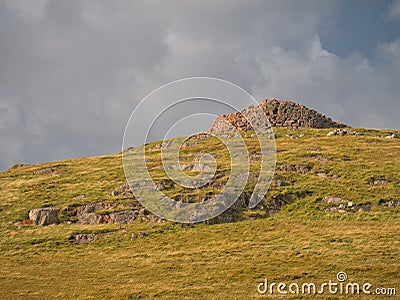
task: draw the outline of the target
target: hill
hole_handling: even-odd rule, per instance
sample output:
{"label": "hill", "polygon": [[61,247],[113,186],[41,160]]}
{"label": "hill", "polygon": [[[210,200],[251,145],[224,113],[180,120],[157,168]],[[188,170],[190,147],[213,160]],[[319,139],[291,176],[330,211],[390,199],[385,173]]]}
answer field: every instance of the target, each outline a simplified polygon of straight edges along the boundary
{"label": "hill", "polygon": [[[264,201],[252,210],[242,207],[228,214],[230,223],[186,225],[155,219],[136,202],[124,185],[125,179],[121,163],[121,154],[82,158],[33,165],[17,166],[0,174],[0,223],[1,298],[28,298],[32,299],[63,298],[110,298],[127,299],[150,298],[175,299],[245,299],[258,297],[257,284],[266,278],[275,282],[321,282],[335,279],[338,272],[345,271],[352,281],[370,282],[375,286],[398,288],[400,211],[400,143],[398,131],[357,129],[348,129],[348,134],[329,134],[333,129],[299,128],[274,128],[277,150],[277,167],[272,185]],[[217,153],[218,175],[212,185],[190,192],[171,183],[163,170],[159,168],[161,141],[147,144],[148,163],[154,179],[170,197],[184,201],[200,201],[218,191],[227,179],[228,157],[224,155],[223,148],[213,137],[194,136],[182,150],[181,157],[183,163],[188,165],[187,172],[195,174],[193,155],[200,152]],[[57,208],[59,225],[35,226],[28,218],[28,211],[41,207]],[[251,166],[252,173],[256,174],[259,167],[257,142],[250,131],[242,134],[252,155]],[[246,186],[244,196],[255,186],[251,179]],[[133,222],[122,223],[117,221],[121,214]],[[87,219],[80,219],[84,213],[94,213]],[[369,299],[368,295],[358,295],[360,299]],[[315,298],[326,299],[326,294]],[[292,299],[303,298],[293,294]],[[135,212],[131,216],[126,211]]]}

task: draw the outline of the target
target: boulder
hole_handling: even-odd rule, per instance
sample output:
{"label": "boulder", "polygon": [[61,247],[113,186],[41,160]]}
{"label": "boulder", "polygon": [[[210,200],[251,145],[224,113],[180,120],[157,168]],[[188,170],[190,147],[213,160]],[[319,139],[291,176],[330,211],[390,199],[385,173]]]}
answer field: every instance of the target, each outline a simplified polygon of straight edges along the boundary
{"label": "boulder", "polygon": [[28,218],[34,223],[32,224],[43,226],[47,225],[56,224],[58,223],[58,216],[59,208],[36,208],[38,209],[33,209],[29,211]]}

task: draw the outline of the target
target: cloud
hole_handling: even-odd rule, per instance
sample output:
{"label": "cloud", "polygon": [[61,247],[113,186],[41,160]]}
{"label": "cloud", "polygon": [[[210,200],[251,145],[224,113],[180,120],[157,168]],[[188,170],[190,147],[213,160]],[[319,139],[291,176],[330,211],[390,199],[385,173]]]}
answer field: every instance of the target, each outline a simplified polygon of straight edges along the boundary
{"label": "cloud", "polygon": [[377,65],[373,65],[362,55],[355,53],[345,58],[341,58],[322,48],[318,36],[303,49],[284,49],[277,47],[267,52],[259,58],[262,76],[252,89],[258,97],[271,94],[277,97],[297,100],[352,126],[382,128],[399,128],[398,117],[400,110],[398,99],[400,89],[396,81],[400,74],[399,57],[399,41],[379,45],[377,58],[381,61]]}
{"label": "cloud", "polygon": [[325,49],[319,37],[322,24],[338,12],[339,1],[245,1],[234,0],[210,1],[79,1],[75,0],[59,1],[43,0],[24,5],[18,1],[0,1],[0,170],[15,162],[38,162],[87,155],[114,153],[120,151],[124,127],[134,106],[147,94],[161,85],[177,79],[193,76],[206,76],[217,77],[231,81],[250,91],[259,98],[276,97],[298,101],[311,106],[337,119],[355,126],[382,127],[399,127],[397,119],[399,111],[396,98],[400,92],[396,79],[399,75],[398,41],[377,45],[377,58],[370,62],[359,52],[346,57],[339,57]]}
{"label": "cloud", "polygon": [[389,4],[388,14],[388,18],[391,20],[395,20],[399,21],[400,19],[400,0],[394,0],[392,4],[390,6]]}

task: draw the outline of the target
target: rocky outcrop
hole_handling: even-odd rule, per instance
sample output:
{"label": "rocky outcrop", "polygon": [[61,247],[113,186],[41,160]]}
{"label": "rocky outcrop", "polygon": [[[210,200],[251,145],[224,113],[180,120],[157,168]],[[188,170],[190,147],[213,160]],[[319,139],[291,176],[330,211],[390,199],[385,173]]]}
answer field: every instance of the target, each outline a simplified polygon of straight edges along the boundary
{"label": "rocky outcrop", "polygon": [[[332,119],[326,116],[321,114],[314,110],[293,102],[284,100],[278,100],[274,98],[269,99],[264,99],[259,106],[262,108],[272,127],[279,127],[296,128],[300,127],[321,128],[337,128],[346,127],[346,125],[338,122],[332,121]],[[246,116],[251,120],[257,117],[257,109],[251,106],[239,112],[219,116],[209,130],[211,132],[227,132],[232,131],[232,124],[239,132],[252,130],[250,123],[243,117]]]}
{"label": "rocky outcrop", "polygon": [[33,224],[43,226],[47,225],[56,224],[58,223],[58,215],[59,209],[57,208],[36,208],[38,209],[34,209],[30,210],[28,216],[29,220],[31,220]]}
{"label": "rocky outcrop", "polygon": [[143,208],[139,208],[135,209],[131,207],[129,203],[124,204],[114,203],[104,203],[101,202],[97,203],[93,203],[82,206],[77,209],[77,213],[76,215],[78,223],[83,224],[91,225],[100,224],[131,224],[138,218],[149,220],[153,222],[160,223],[164,221],[163,219],[151,214]]}

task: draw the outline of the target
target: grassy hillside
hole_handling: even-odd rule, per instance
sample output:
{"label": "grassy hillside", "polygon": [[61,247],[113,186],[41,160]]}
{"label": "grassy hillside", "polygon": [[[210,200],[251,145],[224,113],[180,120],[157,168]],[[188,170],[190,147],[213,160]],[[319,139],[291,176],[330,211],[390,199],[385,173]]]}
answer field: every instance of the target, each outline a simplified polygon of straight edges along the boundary
{"label": "grassy hillside", "polygon": [[[276,282],[324,282],[335,279],[338,271],[345,271],[353,282],[370,282],[375,287],[395,287],[400,294],[398,276],[400,269],[400,208],[385,208],[387,201],[400,201],[400,138],[384,138],[395,131],[355,129],[363,136],[326,136],[330,129],[277,129],[275,133],[277,149],[277,167],[273,183],[264,202],[254,210],[245,210],[235,223],[186,225],[167,222],[158,224],[138,219],[131,225],[79,225],[74,218],[76,208],[87,203],[129,201],[130,196],[110,196],[111,191],[125,183],[120,154],[107,156],[83,158],[25,166],[0,173],[0,265],[0,298],[48,299],[65,298],[99,299],[103,298],[136,299],[142,298],[185,299],[243,299],[268,297],[257,294],[257,284],[265,279]],[[217,153],[220,175],[213,185],[191,192],[170,183],[159,168],[159,143],[148,144],[149,166],[155,179],[166,187],[165,192],[172,197],[187,196],[187,202],[217,193],[227,178],[227,157],[216,141],[210,139],[182,150],[182,159],[193,162],[193,153],[204,151]],[[52,206],[60,208],[60,224],[47,226],[24,225],[29,209]],[[325,212],[336,204],[322,202],[325,196],[339,197],[358,204],[369,204],[371,212]],[[93,242],[78,244],[71,241],[71,236],[80,233],[103,233],[121,229],[117,233],[103,237]],[[270,215],[267,209],[275,199],[287,202],[276,214]],[[258,146],[249,132],[244,136],[251,153],[256,154]],[[259,166],[255,155],[250,168],[254,174]],[[297,172],[289,166],[301,166],[307,168],[307,172]],[[293,299],[308,299],[310,296],[292,295]],[[250,181],[245,190],[250,192],[254,182]],[[346,296],[332,295],[331,299],[347,298]],[[374,296],[358,295],[359,299],[368,299]],[[325,299],[331,295],[324,294],[318,297]]]}

